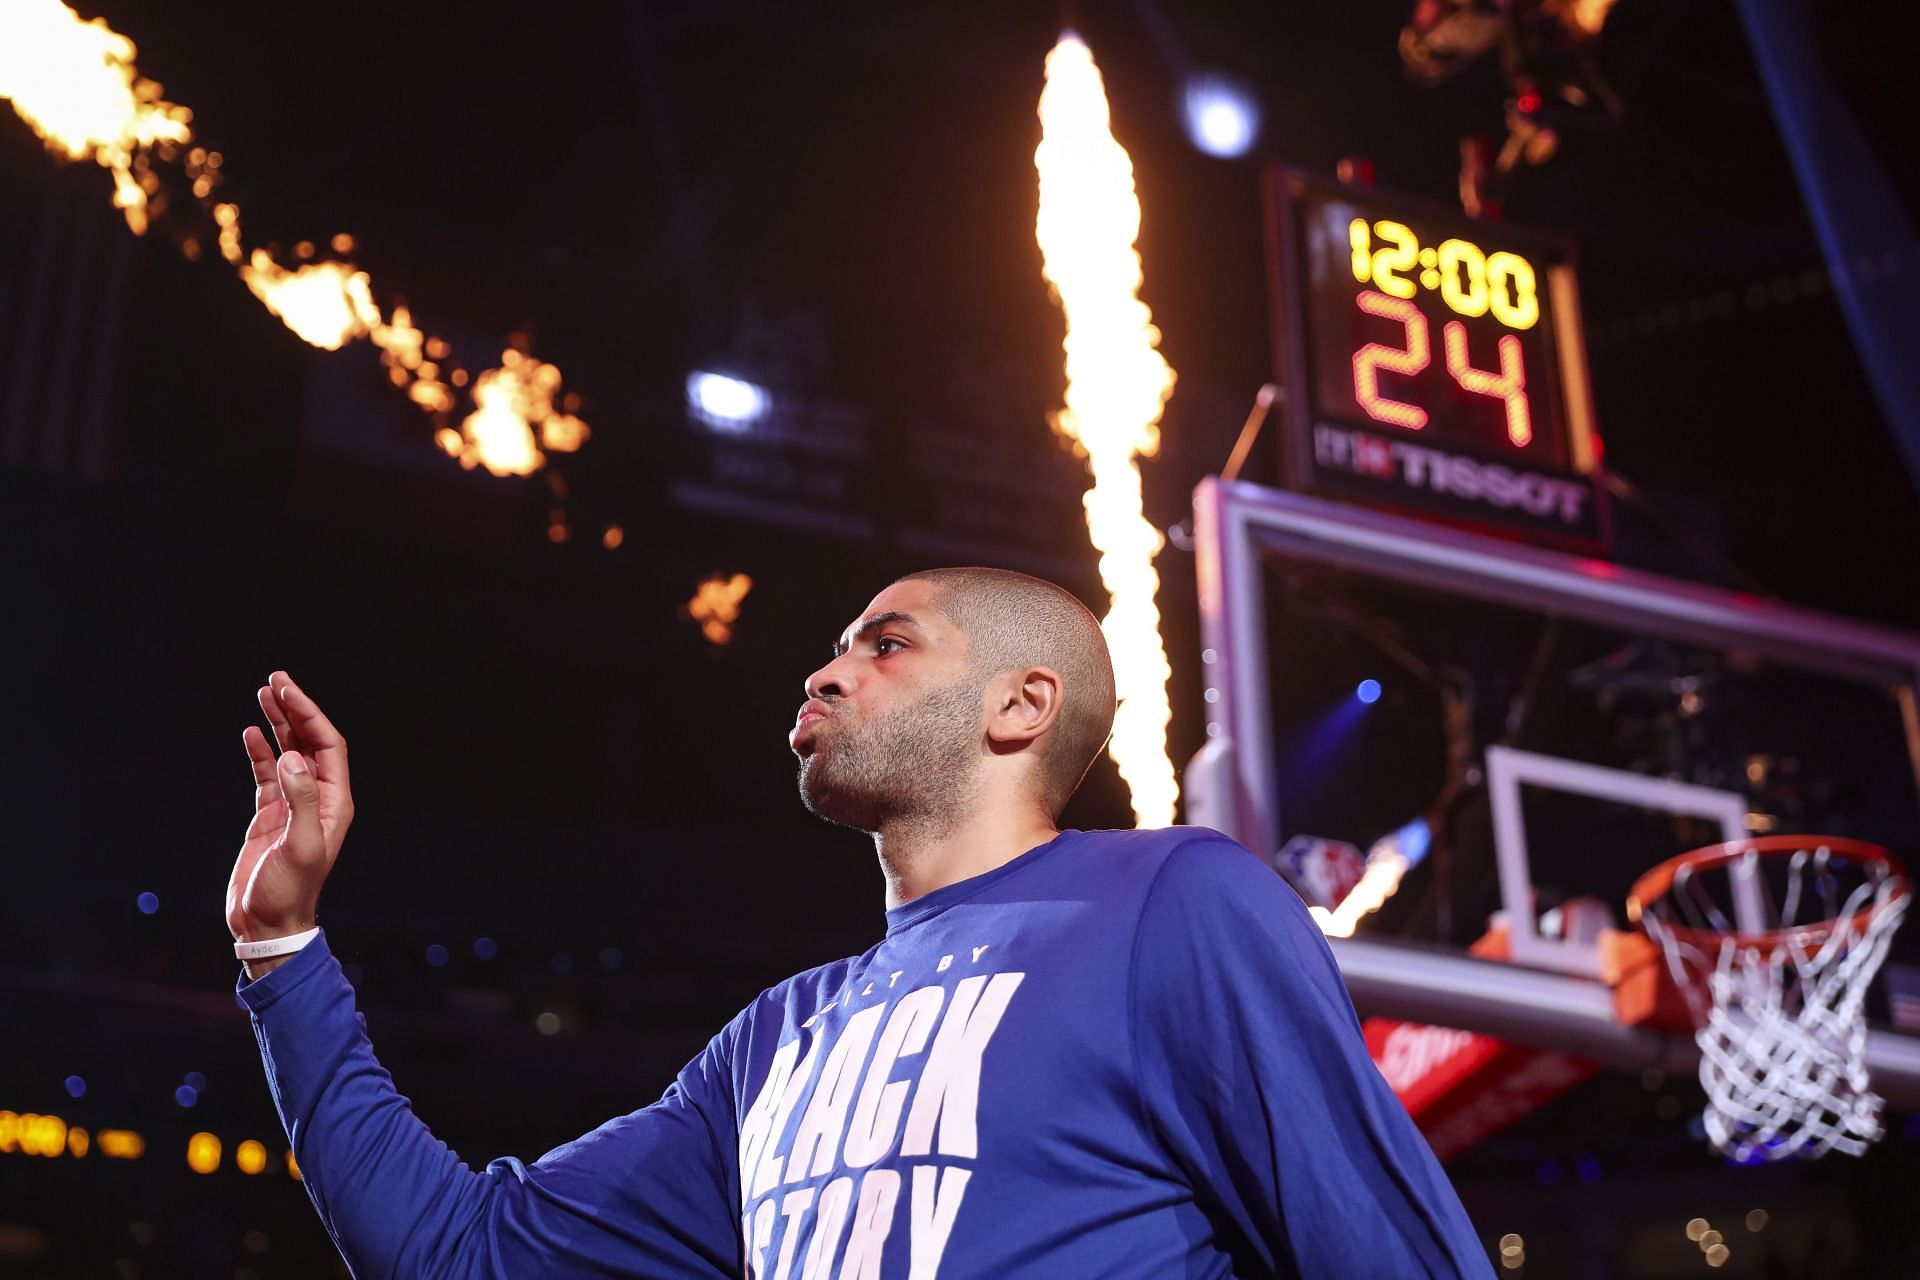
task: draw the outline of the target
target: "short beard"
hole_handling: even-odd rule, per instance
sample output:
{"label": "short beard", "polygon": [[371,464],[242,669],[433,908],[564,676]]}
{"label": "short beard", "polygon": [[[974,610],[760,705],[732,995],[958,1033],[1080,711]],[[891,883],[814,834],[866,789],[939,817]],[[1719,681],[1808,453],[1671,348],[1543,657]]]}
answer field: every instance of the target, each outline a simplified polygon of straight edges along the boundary
{"label": "short beard", "polygon": [[874,834],[901,821],[930,826],[952,825],[968,795],[977,766],[981,710],[980,687],[965,678],[927,694],[918,703],[890,714],[885,721],[867,726],[859,738],[839,729],[828,744],[799,761],[798,789],[806,809],[829,822]]}

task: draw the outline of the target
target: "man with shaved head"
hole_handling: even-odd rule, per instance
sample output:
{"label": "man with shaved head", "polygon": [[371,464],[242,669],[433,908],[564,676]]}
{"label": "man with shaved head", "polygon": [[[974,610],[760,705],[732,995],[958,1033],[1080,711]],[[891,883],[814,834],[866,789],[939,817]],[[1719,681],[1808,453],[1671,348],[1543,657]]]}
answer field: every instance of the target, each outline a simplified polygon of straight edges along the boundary
{"label": "man with shaved head", "polygon": [[906,576],[887,588],[834,648],[834,661],[813,674],[790,742],[800,761],[800,793],[809,810],[832,822],[873,833],[892,905],[992,864],[993,850],[1029,848],[1055,833],[1053,824],[1110,734],[1115,706],[1114,676],[1099,622],[1073,595],[1050,583],[1005,569],[936,569]]}
{"label": "man with shaved head", "polygon": [[1113,671],[1097,619],[1061,587],[1003,569],[959,568],[914,573],[887,586],[835,641],[831,660],[812,674],[791,735],[803,803],[822,819],[870,833],[886,885],[886,933],[872,948],[769,987],[712,1040],[660,1099],[530,1163],[503,1157],[476,1173],[430,1134],[375,1060],[344,975],[316,924],[318,896],[352,817],[345,740],[283,671],[259,691],[280,755],[257,727],[245,730],[257,807],[228,890],[228,919],[271,1086],[313,1202],[355,1276],[748,1277],[752,1280],[1077,1280],[1082,1277],[1487,1277],[1492,1268],[1443,1172],[1369,1059],[1331,953],[1294,892],[1238,844],[1209,830],[1062,832],[1057,817],[1109,736],[1115,707]]}

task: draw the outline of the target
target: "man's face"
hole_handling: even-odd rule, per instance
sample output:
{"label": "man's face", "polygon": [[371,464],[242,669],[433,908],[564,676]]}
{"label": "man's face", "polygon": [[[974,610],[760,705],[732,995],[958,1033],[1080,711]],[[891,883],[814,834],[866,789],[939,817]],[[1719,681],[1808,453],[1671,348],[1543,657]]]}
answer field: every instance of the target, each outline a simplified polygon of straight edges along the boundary
{"label": "man's face", "polygon": [[873,832],[895,817],[934,817],[964,794],[979,761],[984,719],[984,687],[968,673],[966,635],[932,606],[939,588],[928,582],[904,582],[883,590],[837,641],[835,658],[807,679],[808,700],[801,708],[788,741],[799,760],[799,790],[807,809],[830,822]]}

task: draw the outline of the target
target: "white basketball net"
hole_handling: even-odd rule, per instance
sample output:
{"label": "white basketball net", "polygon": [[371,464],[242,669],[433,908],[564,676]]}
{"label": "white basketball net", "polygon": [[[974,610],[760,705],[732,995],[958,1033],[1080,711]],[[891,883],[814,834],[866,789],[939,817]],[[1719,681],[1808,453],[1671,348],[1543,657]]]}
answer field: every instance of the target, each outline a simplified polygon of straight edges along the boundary
{"label": "white basketball net", "polygon": [[[1725,915],[1683,867],[1659,911],[1647,910],[1641,923],[1665,952],[1674,980],[1687,996],[1702,1057],[1699,1077],[1708,1097],[1705,1130],[1715,1148],[1742,1164],[1817,1157],[1834,1150],[1857,1156],[1881,1136],[1881,1098],[1870,1090],[1865,1064],[1865,996],[1909,903],[1905,882],[1880,864],[1842,900],[1832,891],[1831,853],[1825,846],[1793,854],[1778,927],[1821,922],[1825,934],[1789,936],[1777,947],[1740,946]],[[1713,955],[1673,930],[1673,905],[1723,936]],[[1809,870],[1824,898],[1825,920],[1795,921]],[[1759,855],[1749,852],[1742,858],[1751,870]]]}

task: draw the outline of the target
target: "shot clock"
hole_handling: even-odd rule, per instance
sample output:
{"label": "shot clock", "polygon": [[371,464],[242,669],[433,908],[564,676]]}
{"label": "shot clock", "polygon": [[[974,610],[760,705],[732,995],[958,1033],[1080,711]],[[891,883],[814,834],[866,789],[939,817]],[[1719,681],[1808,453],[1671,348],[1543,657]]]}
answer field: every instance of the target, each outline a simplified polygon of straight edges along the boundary
{"label": "shot clock", "polygon": [[1562,240],[1281,169],[1267,175],[1278,374],[1288,390],[1286,480],[1294,487],[1567,547],[1599,551],[1606,541],[1606,519],[1594,477],[1598,462],[1572,248]]}

